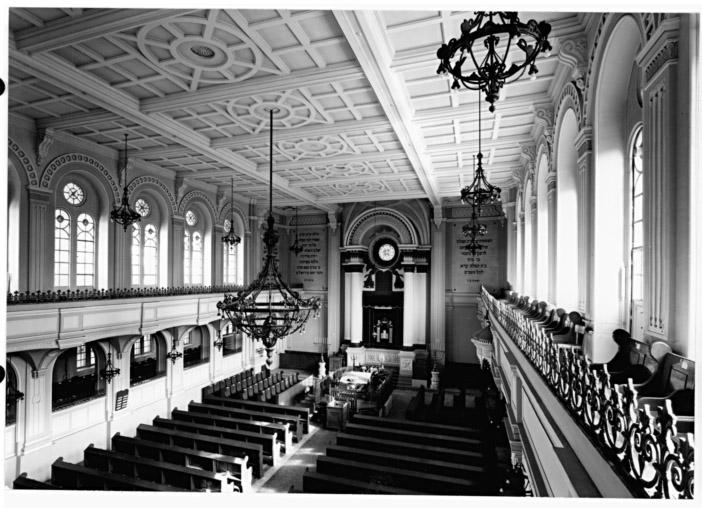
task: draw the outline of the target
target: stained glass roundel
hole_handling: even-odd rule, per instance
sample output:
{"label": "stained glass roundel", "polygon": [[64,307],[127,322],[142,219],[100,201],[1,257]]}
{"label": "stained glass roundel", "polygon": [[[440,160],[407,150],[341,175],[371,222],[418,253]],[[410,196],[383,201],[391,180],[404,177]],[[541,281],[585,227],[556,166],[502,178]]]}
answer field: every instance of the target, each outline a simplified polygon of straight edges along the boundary
{"label": "stained glass roundel", "polygon": [[66,184],[63,190],[64,198],[72,205],[76,206],[80,205],[84,202],[85,198],[85,194],[82,188],[78,185],[72,182]]}
{"label": "stained glass roundel", "polygon": [[193,226],[197,223],[197,217],[195,213],[191,210],[190,210],[186,212],[186,214],[185,218],[188,225]]}
{"label": "stained glass roundel", "polygon": [[135,210],[143,217],[147,217],[150,213],[151,209],[149,203],[145,200],[143,198],[139,198],[135,204]]}

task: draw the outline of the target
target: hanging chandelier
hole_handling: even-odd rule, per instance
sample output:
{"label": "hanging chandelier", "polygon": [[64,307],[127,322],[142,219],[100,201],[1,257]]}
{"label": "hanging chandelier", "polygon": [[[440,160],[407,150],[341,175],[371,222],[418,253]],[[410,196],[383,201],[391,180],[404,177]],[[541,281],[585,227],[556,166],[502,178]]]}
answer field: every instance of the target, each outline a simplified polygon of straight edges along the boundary
{"label": "hanging chandelier", "polygon": [[278,339],[284,338],[298,331],[304,332],[304,326],[313,311],[316,319],[319,315],[320,297],[312,297],[304,300],[284,282],[278,270],[274,252],[279,237],[274,225],[272,195],[273,185],[273,116],[279,109],[269,109],[270,117],[270,177],[269,194],[270,210],[263,239],[266,249],[266,258],[263,268],[256,279],[246,289],[234,294],[225,294],[224,299],[216,304],[220,314],[226,314],[234,328],[242,331],[253,338],[262,341],[266,349],[268,366],[272,365],[272,353]]}
{"label": "hanging chandelier", "polygon": [[166,357],[170,359],[173,365],[175,365],[176,361],[184,355],[182,353],[177,351],[177,348],[175,339],[173,339],[172,342],[172,346],[171,351],[166,354]]}
{"label": "hanging chandelier", "polygon": [[234,200],[234,180],[233,175],[231,179],[232,202],[231,213],[230,226],[229,230],[227,234],[221,238],[222,243],[227,244],[230,246],[235,246],[241,242],[241,238],[235,233],[234,228],[234,210],[233,206]]}
{"label": "hanging chandelier", "polygon": [[128,190],[127,169],[128,160],[127,151],[127,140],[128,136],[125,132],[124,167],[124,185],[122,198],[120,206],[112,211],[110,215],[111,220],[123,226],[125,233],[129,226],[141,220],[141,215],[132,209],[129,204]]}
{"label": "hanging chandelier", "polygon": [[485,224],[481,224],[478,220],[475,207],[473,209],[472,214],[469,223],[463,226],[463,235],[474,239],[478,236],[483,236],[487,234],[487,227]]}
{"label": "hanging chandelier", "polygon": [[490,204],[496,200],[500,200],[501,188],[494,186],[487,181],[482,165],[482,161],[483,155],[481,149],[481,102],[478,98],[478,141],[479,145],[477,157],[477,168],[474,167],[474,175],[472,183],[461,190],[461,200],[464,204],[467,203],[473,206],[474,210],[476,209],[479,217],[482,213],[482,209],[483,205]]}
{"label": "hanging chandelier", "polygon": [[296,206],[295,211],[295,241],[293,245],[289,247],[289,250],[297,256],[303,251],[303,248],[299,242],[298,237],[298,210]]}
{"label": "hanging chandelier", "polygon": [[474,257],[477,253],[477,252],[482,250],[486,248],[485,246],[481,244],[478,240],[474,238],[470,238],[467,245],[465,247]]}
{"label": "hanging chandelier", "polygon": [[111,353],[108,353],[107,360],[105,368],[100,371],[100,376],[104,379],[109,383],[110,383],[112,379],[116,376],[120,374],[121,370],[117,368],[115,368],[112,362],[111,357]]}
{"label": "hanging chandelier", "polygon": [[[485,98],[490,104],[490,111],[494,112],[495,108],[494,104],[499,98],[500,89],[507,83],[513,82],[520,78],[527,69],[530,76],[534,79],[538,70],[535,64],[536,57],[543,52],[547,57],[552,47],[547,39],[552,27],[544,21],[529,20],[526,24],[520,22],[517,12],[477,11],[474,19],[464,20],[460,27],[461,35],[458,39],[454,38],[439,48],[437,56],[441,62],[437,70],[438,74],[450,73],[453,77],[452,89],[459,89],[461,84],[468,89],[484,91]],[[469,55],[473,66],[465,64]],[[488,50],[486,54],[481,58],[482,49]]]}

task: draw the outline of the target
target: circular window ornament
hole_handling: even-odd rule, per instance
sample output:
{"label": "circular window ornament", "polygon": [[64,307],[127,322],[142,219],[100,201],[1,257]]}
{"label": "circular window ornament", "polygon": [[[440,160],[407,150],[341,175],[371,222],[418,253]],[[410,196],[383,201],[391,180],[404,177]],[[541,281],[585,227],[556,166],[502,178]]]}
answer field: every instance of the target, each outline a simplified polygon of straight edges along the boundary
{"label": "circular window ornament", "polygon": [[226,219],[223,226],[224,228],[224,232],[225,234],[229,232],[231,227],[231,222],[227,219]]}
{"label": "circular window ornament", "polygon": [[378,251],[378,255],[381,260],[387,262],[391,261],[394,259],[396,252],[395,248],[392,244],[384,243],[379,247]]}
{"label": "circular window ornament", "polygon": [[387,238],[382,238],[373,244],[371,253],[373,262],[378,268],[390,268],[396,263],[399,257],[399,250],[397,245],[394,240]]}
{"label": "circular window ornament", "polygon": [[195,213],[191,210],[190,210],[186,212],[186,216],[185,216],[187,224],[190,226],[194,226],[197,222],[197,217]]}
{"label": "circular window ornament", "polygon": [[79,206],[83,204],[85,200],[85,194],[82,188],[78,185],[72,182],[67,184],[66,184],[63,190],[64,197],[70,204],[75,206]]}
{"label": "circular window ornament", "polygon": [[145,200],[143,198],[139,198],[135,204],[135,210],[140,214],[142,218],[148,217],[150,213],[151,209],[149,203]]}

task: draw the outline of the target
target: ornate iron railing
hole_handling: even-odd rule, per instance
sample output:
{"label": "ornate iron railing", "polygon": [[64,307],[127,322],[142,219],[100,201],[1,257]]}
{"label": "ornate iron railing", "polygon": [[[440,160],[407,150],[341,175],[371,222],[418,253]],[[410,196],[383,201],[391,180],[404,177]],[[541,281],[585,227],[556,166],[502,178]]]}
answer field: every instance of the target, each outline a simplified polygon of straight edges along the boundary
{"label": "ornate iron railing", "polygon": [[211,286],[170,287],[154,288],[137,288],[90,290],[54,290],[30,292],[21,292],[7,293],[7,305],[33,304],[38,303],[65,302],[122,299],[186,295],[237,292],[245,288],[239,285],[216,285]]}
{"label": "ornate iron railing", "polygon": [[587,357],[569,348],[559,348],[550,337],[512,305],[495,299],[483,287],[482,298],[487,308],[533,365],[604,455],[612,461],[628,487],[641,497],[684,499],[694,499],[694,437],[692,433],[678,434],[676,426],[677,418],[673,413],[670,401],[665,401],[665,407],[657,407],[657,414],[651,411],[649,404],[639,409],[637,401],[637,392],[631,381],[623,385],[611,384],[607,367],[593,368]]}

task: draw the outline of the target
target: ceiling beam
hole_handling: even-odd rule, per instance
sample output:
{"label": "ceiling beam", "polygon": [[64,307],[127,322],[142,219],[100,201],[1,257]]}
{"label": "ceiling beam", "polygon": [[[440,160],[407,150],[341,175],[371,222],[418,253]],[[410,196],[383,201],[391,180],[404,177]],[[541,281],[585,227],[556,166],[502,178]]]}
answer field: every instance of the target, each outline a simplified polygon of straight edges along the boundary
{"label": "ceiling beam", "polygon": [[[415,113],[412,120],[425,126],[435,123],[442,123],[446,124],[450,123],[455,119],[466,119],[472,121],[477,120],[478,108],[477,101],[467,101],[456,107],[452,106],[421,110]],[[495,107],[495,112],[500,113],[504,116],[509,115],[524,115],[525,111],[533,113],[535,104],[548,103],[550,99],[547,93],[538,93],[508,98],[504,100],[498,100]],[[482,105],[484,116],[487,121],[493,116],[486,111],[486,107]]]}
{"label": "ceiling beam", "polygon": [[422,153],[424,142],[418,127],[414,126],[411,121],[412,107],[404,87],[396,74],[387,72],[392,57],[385,38],[384,30],[378,18],[379,12],[334,10],[333,13],[373,89],[414,169],[427,197],[434,206],[440,206],[441,200],[437,186],[432,175],[432,165],[430,159]]}
{"label": "ceiling beam", "polygon": [[303,187],[322,185],[329,185],[349,183],[357,183],[366,180],[373,180],[392,181],[406,179],[416,180],[416,174],[413,172],[402,172],[404,173],[375,175],[376,174],[368,174],[352,176],[319,178],[312,179],[290,180],[290,185],[293,186],[305,186]]}
{"label": "ceiling beam", "polygon": [[[139,110],[138,100],[110,86],[100,79],[86,72],[77,69],[65,60],[51,54],[30,56],[10,48],[9,56],[15,66],[32,75],[55,84],[101,107],[166,137],[223,165],[264,183],[268,183],[268,175],[258,172],[256,165],[228,150],[219,150],[211,148],[208,139],[168,117],[160,113],[146,114]],[[301,190],[290,190],[287,180],[274,175],[272,184],[276,189],[283,190],[288,194],[314,205],[317,198],[313,195]]]}
{"label": "ceiling beam", "polygon": [[63,115],[59,117],[38,119],[36,125],[38,129],[54,128],[57,129],[71,129],[84,127],[92,124],[124,120],[123,117],[103,109],[96,109],[88,112]]}
{"label": "ceiling beam", "polygon": [[192,9],[174,9],[170,10],[156,9],[98,9],[83,14],[77,22],[75,17],[62,18],[55,21],[46,23],[41,27],[34,27],[21,30],[14,34],[17,49],[31,55],[36,53],[52,51],[66,46],[98,37],[140,26],[151,22],[164,20],[170,17],[183,15],[197,11]]}
{"label": "ceiling beam", "polygon": [[[306,125],[302,127],[283,130],[279,129],[275,130],[275,143],[286,140],[298,140],[309,137],[335,136],[339,134],[347,134],[351,132],[380,129],[391,129],[389,122],[384,116],[376,116],[376,117],[360,120],[343,121],[327,124],[318,123]],[[247,145],[253,145],[268,144],[270,134],[266,131],[257,134],[243,135],[228,137],[223,137],[212,139],[212,148],[241,148]]]}
{"label": "ceiling beam", "polygon": [[161,112],[216,102],[221,102],[258,95],[279,92],[320,85],[326,85],[332,82],[338,82],[365,78],[362,69],[355,63],[340,63],[327,66],[322,71],[317,67],[284,75],[256,77],[237,83],[212,86],[196,92],[182,92],[171,94],[163,98],[156,98],[144,100],[141,105],[142,111],[146,113]]}
{"label": "ceiling beam", "polygon": [[[382,152],[365,153],[357,154],[341,154],[329,157],[302,159],[297,161],[283,162],[275,162],[275,169],[293,170],[297,168],[315,166],[323,166],[350,163],[359,163],[400,159],[407,160],[407,153],[403,150],[389,150]],[[269,163],[258,165],[258,167],[261,173],[267,167]]]}
{"label": "ceiling beam", "polygon": [[[534,143],[530,134],[526,134],[521,136],[513,135],[515,136],[501,137],[496,140],[486,140],[482,141],[482,150],[484,155],[487,155],[488,151],[493,148],[502,148],[519,147],[519,144],[530,143]],[[458,151],[464,151],[469,150],[473,152],[477,152],[478,146],[478,140],[473,140],[460,143],[453,142],[444,144],[438,144],[427,147],[424,152],[429,155],[434,155],[455,153]]]}

